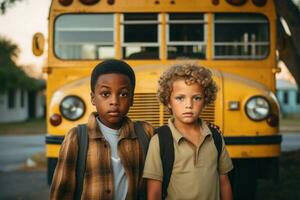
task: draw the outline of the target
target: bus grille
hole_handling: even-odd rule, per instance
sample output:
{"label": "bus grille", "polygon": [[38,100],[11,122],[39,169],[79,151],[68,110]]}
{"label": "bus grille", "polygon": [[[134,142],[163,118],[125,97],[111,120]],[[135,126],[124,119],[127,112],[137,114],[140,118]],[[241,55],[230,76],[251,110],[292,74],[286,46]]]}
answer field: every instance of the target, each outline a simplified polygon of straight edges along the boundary
{"label": "bus grille", "polygon": [[[160,121],[160,103],[159,103],[155,93],[136,93],[134,97],[134,103],[132,107],[131,107],[128,115],[132,120],[137,121],[146,121],[150,123],[155,127],[161,126]],[[201,115],[199,116],[203,119],[210,122],[214,123],[215,117],[215,104],[211,104],[207,106],[206,106]],[[163,118],[162,117],[163,124],[167,124],[168,120],[171,116],[167,110],[166,108],[162,108]]]}

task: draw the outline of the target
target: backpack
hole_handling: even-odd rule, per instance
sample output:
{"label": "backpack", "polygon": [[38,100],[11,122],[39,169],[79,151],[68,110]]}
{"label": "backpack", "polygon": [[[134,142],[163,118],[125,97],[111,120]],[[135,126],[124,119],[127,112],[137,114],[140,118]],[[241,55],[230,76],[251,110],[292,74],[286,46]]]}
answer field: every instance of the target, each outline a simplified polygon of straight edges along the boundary
{"label": "backpack", "polygon": [[[88,146],[88,137],[87,128],[86,124],[81,124],[77,126],[78,151],[78,153],[76,167],[76,179],[75,198],[76,200],[80,200],[82,192],[85,169],[86,161]],[[148,147],[150,140],[150,139],[144,129],[141,122],[137,121],[138,122],[134,122],[134,128],[139,141],[141,145],[143,156],[143,160],[145,160]],[[142,199],[146,199],[144,192],[140,195],[141,200]],[[145,188],[142,189],[145,191]]]}
{"label": "backpack", "polygon": [[[167,190],[172,172],[173,168],[174,160],[174,152],[173,139],[172,134],[170,128],[166,125],[156,128],[155,133],[158,134],[159,139],[160,151],[160,155],[162,162],[163,173],[164,175],[162,185],[162,199],[165,199],[167,196]],[[80,200],[81,196],[85,169],[86,156],[88,147],[88,139],[87,128],[85,124],[77,125],[78,149],[78,156],[76,168],[76,183],[75,198]],[[144,161],[146,156],[150,140],[150,139],[144,129],[141,122],[137,121],[138,122],[134,122],[134,128],[138,139],[141,145]],[[218,127],[208,122],[208,126],[212,134],[213,140],[218,153],[218,161],[220,156],[222,148],[222,142],[221,133]]]}

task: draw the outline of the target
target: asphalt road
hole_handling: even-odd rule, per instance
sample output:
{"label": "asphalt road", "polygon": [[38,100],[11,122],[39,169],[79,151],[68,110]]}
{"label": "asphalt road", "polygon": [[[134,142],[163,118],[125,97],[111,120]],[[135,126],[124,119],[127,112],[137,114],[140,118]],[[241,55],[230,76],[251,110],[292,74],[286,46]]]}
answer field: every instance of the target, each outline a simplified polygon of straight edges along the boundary
{"label": "asphalt road", "polygon": [[[49,192],[49,188],[46,183],[46,169],[32,170],[26,170],[20,169],[20,165],[24,165],[27,159],[36,153],[40,152],[44,152],[44,136],[42,135],[38,136],[0,136],[0,200],[39,200],[48,199]],[[283,134],[282,151],[289,151],[293,150],[300,149],[300,133],[286,133],[288,134]]]}
{"label": "asphalt road", "polygon": [[26,162],[27,158],[29,158],[36,153],[40,152],[44,152],[45,146],[45,136],[43,135],[27,135],[25,136],[0,136],[0,172],[13,170],[17,168],[22,164]]}
{"label": "asphalt road", "polygon": [[284,152],[291,151],[295,150],[300,149],[300,133],[284,133],[282,136],[281,150]]}
{"label": "asphalt road", "polygon": [[20,166],[24,165],[29,158],[36,153],[43,152],[45,147],[44,143],[45,139],[44,135],[29,135],[25,136],[0,136],[0,200],[41,200],[48,199],[49,188],[46,182],[46,169],[32,170],[20,170]]}
{"label": "asphalt road", "polygon": [[0,199],[3,200],[44,200],[48,199],[49,195],[49,188],[46,182],[46,170],[31,171],[17,170],[12,171],[0,172]]}

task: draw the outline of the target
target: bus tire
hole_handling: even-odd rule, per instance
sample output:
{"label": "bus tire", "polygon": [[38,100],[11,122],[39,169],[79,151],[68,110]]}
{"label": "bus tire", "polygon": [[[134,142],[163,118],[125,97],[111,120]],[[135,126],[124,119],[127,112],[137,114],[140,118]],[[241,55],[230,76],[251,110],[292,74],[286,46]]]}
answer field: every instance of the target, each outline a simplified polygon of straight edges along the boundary
{"label": "bus tire", "polygon": [[257,178],[258,178],[257,174],[258,172],[257,167],[257,163],[255,159],[235,159],[234,161],[233,159],[234,169],[229,175],[233,191],[233,199],[236,200],[255,200],[257,183]]}

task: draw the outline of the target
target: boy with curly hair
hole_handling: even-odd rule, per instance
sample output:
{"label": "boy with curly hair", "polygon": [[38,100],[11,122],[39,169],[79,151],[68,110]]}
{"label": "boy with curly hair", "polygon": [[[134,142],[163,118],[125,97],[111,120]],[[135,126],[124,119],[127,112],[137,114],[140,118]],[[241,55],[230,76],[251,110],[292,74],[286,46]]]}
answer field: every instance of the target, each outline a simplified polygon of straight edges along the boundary
{"label": "boy with curly hair", "polygon": [[223,137],[219,135],[221,147],[219,156],[212,134],[211,126],[217,130],[215,126],[203,120],[199,117],[204,107],[211,103],[216,99],[217,87],[213,80],[211,71],[203,67],[193,64],[187,63],[185,64],[172,66],[161,75],[159,82],[158,93],[158,97],[161,103],[166,106],[172,115],[172,118],[168,120],[168,126],[173,139],[171,147],[174,148],[174,154],[173,167],[167,187],[167,191],[164,191],[164,180],[165,173],[163,160],[160,153],[162,147],[159,134],[154,135],[150,142],[145,165],[143,177],[147,179],[147,193],[148,199],[152,200],[165,199],[195,199],[228,200],[232,199],[232,193],[228,173],[233,167],[232,162],[226,149]]}

